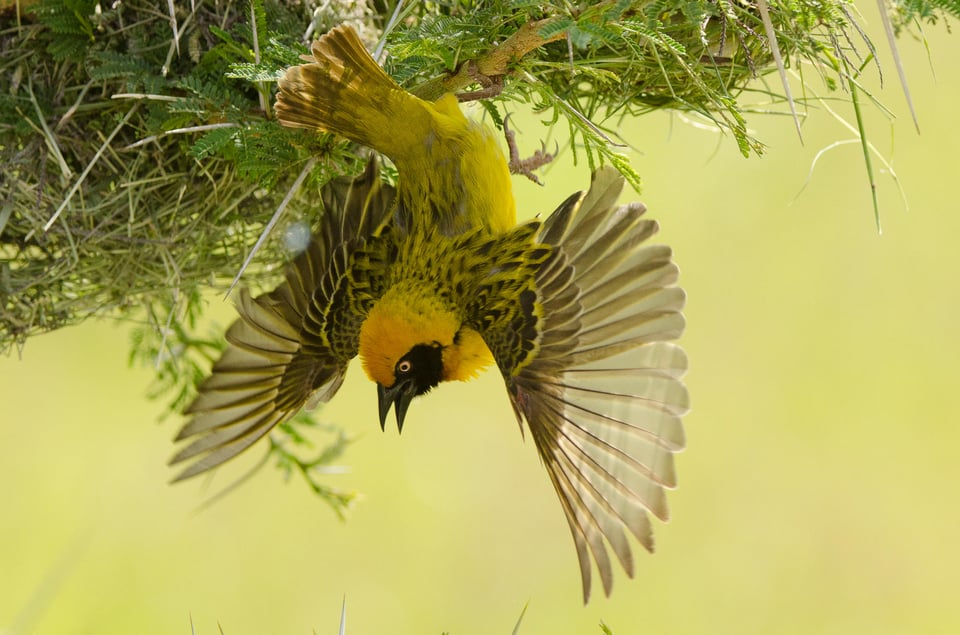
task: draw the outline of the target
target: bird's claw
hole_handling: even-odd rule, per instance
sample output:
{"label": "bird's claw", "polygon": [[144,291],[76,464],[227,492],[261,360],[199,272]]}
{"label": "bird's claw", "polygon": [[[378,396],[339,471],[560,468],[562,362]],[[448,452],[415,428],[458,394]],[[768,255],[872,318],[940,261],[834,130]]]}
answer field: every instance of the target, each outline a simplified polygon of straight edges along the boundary
{"label": "bird's claw", "polygon": [[520,159],[515,137],[515,132],[508,127],[509,114],[503,119],[503,129],[509,151],[509,167],[510,173],[523,175],[535,183],[542,186],[543,184],[533,171],[551,162],[559,151],[558,145],[553,153],[546,152],[545,142],[541,141],[541,149],[535,151],[533,155],[524,159]]}

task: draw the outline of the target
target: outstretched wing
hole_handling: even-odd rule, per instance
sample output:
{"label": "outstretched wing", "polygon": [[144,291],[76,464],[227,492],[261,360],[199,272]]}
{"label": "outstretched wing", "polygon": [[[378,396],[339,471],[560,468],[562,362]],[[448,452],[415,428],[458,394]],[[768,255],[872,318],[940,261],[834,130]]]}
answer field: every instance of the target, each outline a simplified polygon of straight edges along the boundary
{"label": "outstretched wing", "polygon": [[393,207],[394,190],[380,181],[376,160],[371,159],[364,173],[355,179],[335,179],[323,189],[324,217],[308,248],[288,266],[285,282],[272,292],[254,298],[241,289],[237,306],[240,316],[225,334],[229,345],[213,368],[212,374],[199,387],[199,395],[183,412],[191,417],[177,435],[176,441],[194,438],[171,459],[171,464],[196,459],[174,479],[185,479],[220,465],[249,447],[275,426],[296,414],[300,409],[329,399],[338,390],[350,359],[355,356],[360,323],[371,296],[377,292],[373,262],[385,260],[386,240],[377,232]]}
{"label": "outstretched wing", "polygon": [[612,590],[612,573],[608,544],[628,575],[633,576],[632,552],[622,529],[626,528],[646,549],[653,551],[653,536],[648,512],[665,521],[669,515],[664,490],[676,487],[673,454],[685,446],[681,417],[688,409],[688,394],[681,380],[688,364],[682,348],[668,341],[679,337],[684,327],[684,290],[674,286],[679,274],[667,246],[645,244],[658,228],[656,222],[643,217],[646,208],[638,203],[613,208],[623,186],[623,178],[612,167],[595,171],[589,193],[571,196],[541,227],[536,240],[552,248],[514,308],[512,338],[500,333],[484,334],[503,373],[518,419],[526,421],[564,509],[578,551],[585,601],[590,597],[591,557],[596,562],[606,595]]}

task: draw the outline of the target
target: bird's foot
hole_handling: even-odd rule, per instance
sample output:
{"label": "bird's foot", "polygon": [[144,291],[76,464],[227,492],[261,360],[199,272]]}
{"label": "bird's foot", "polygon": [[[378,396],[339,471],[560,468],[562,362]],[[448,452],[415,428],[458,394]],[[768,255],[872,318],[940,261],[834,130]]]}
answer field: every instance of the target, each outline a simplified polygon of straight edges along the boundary
{"label": "bird's foot", "polygon": [[520,159],[515,137],[515,132],[508,127],[509,114],[503,120],[503,129],[509,151],[509,169],[511,174],[521,174],[539,185],[543,184],[533,171],[551,162],[557,153],[558,148],[552,153],[546,152],[546,145],[541,140],[541,149],[535,151],[533,155],[524,159]]}

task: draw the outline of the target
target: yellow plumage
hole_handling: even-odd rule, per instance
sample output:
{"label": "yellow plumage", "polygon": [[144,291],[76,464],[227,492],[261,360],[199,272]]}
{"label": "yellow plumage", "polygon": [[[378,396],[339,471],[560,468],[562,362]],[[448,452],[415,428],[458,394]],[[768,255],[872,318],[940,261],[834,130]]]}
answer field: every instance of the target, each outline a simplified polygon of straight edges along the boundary
{"label": "yellow plumage", "polygon": [[658,228],[639,203],[616,207],[624,181],[613,168],[595,171],[589,192],[571,195],[546,221],[517,225],[507,164],[492,131],[464,117],[452,95],[430,104],[405,92],[376,65],[352,30],[340,27],[315,42],[308,63],[289,69],[281,80],[276,112],[283,124],[336,133],[388,156],[400,172],[396,190],[380,181],[375,158],[356,180],[336,179],[322,189],[324,213],[309,248],[289,265],[285,284],[256,299],[241,291],[238,307],[240,318],[227,332],[228,347],[186,412],[191,417],[177,438],[191,440],[172,461],[194,460],[177,478],[187,478],[225,462],[301,409],[334,396],[350,361],[358,355],[367,375],[377,386],[381,427],[392,407],[401,428],[411,400],[444,381],[467,380],[494,362],[501,373],[519,422],[526,423],[564,509],[578,552],[585,602],[590,593],[592,560],[608,595],[613,584],[609,548],[630,576],[635,568],[625,528],[648,550],[654,549],[649,514],[668,519],[665,490],[676,486],[672,454],[685,446],[681,417],[689,407],[682,379],[687,357],[671,340],[682,333],[684,292],[674,285],[679,274],[668,247],[646,243]]}
{"label": "yellow plumage", "polygon": [[438,343],[442,348],[443,381],[472,379],[481,370],[493,363],[493,357],[480,336],[472,329],[463,326],[461,318],[430,295],[419,292],[416,286],[400,284],[393,287],[374,305],[364,321],[360,331],[360,359],[367,376],[373,381],[387,387],[394,385],[394,369],[397,361],[417,343]]}
{"label": "yellow plumage", "polygon": [[459,234],[473,227],[486,227],[495,232],[508,231],[517,221],[508,166],[491,129],[465,118],[454,95],[449,94],[432,103],[420,99],[402,89],[376,64],[352,29],[338,28],[314,43],[310,63],[289,69],[280,81],[280,92],[276,109],[278,118],[286,125],[333,132],[384,154],[394,162],[400,175],[398,190],[401,205],[411,210],[425,210],[430,214],[417,214],[410,220],[427,226],[434,225],[447,235]]}

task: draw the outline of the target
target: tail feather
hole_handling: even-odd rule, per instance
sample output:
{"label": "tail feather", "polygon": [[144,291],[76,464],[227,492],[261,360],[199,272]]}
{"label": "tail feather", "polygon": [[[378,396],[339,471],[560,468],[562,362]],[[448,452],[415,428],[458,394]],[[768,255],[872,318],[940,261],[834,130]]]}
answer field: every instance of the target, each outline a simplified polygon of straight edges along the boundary
{"label": "tail feather", "polygon": [[287,69],[280,79],[276,110],[279,121],[284,125],[334,133],[375,150],[391,159],[400,174],[397,226],[406,229],[420,222],[452,237],[481,225],[502,233],[516,224],[516,213],[507,163],[492,131],[465,118],[454,95],[448,94],[433,102],[427,102],[405,91],[378,66],[352,28],[342,25],[325,34],[313,44],[310,62]]}
{"label": "tail feather", "polygon": [[[339,25],[314,42],[312,48],[313,62],[289,68],[280,80],[276,108],[278,119],[284,125],[332,132],[379,151],[396,161],[409,151],[402,139],[426,138],[431,127],[430,105],[405,91],[378,66],[352,28]],[[394,132],[398,124],[408,131],[412,128],[423,132],[416,135],[408,133],[399,135]]]}

